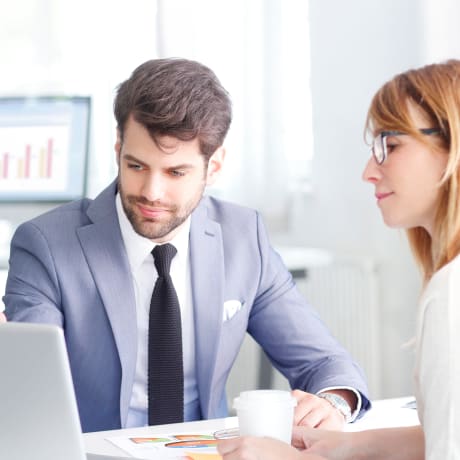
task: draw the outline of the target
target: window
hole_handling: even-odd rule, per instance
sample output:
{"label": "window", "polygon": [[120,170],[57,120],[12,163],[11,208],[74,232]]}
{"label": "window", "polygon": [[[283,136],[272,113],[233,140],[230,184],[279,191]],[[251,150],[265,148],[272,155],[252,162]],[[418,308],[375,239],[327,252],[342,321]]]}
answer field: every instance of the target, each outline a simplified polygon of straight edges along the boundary
{"label": "window", "polygon": [[227,156],[223,176],[212,193],[260,209],[266,214],[279,214],[285,211],[290,191],[308,191],[313,148],[311,104],[309,78],[310,61],[308,17],[308,2],[301,0],[280,1],[276,0],[201,0],[197,1],[158,0],[158,49],[160,57],[179,56],[198,60],[213,69],[230,94],[233,102],[234,118],[227,141]]}

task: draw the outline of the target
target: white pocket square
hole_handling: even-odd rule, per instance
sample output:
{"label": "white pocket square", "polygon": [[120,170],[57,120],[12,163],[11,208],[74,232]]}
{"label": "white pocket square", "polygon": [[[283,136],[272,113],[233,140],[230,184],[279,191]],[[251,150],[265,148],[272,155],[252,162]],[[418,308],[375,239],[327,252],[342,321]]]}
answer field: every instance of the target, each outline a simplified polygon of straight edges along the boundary
{"label": "white pocket square", "polygon": [[223,309],[223,322],[230,320],[237,312],[241,310],[242,306],[241,302],[237,300],[229,300],[224,302]]}

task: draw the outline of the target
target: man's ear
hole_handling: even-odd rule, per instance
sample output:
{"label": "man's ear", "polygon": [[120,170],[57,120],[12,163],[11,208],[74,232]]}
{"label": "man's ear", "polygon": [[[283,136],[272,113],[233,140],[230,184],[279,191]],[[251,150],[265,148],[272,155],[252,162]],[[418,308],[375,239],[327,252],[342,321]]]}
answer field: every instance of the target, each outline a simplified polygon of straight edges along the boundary
{"label": "man's ear", "polygon": [[117,128],[117,138],[114,147],[116,155],[116,160],[118,167],[120,163],[120,158],[122,143],[120,131]]}
{"label": "man's ear", "polygon": [[222,170],[226,152],[225,148],[222,146],[216,150],[210,158],[208,162],[207,174],[206,181],[206,185],[213,185],[219,177]]}

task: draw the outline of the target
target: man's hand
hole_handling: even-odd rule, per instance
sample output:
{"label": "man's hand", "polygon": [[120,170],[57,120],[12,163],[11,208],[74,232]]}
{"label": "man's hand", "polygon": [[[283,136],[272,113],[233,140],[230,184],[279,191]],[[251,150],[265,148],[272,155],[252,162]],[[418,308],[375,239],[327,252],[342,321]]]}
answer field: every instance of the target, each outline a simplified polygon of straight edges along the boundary
{"label": "man's hand", "polygon": [[3,323],[7,321],[6,316],[5,317],[4,313],[0,312],[0,323]]}
{"label": "man's hand", "polygon": [[301,452],[289,445],[281,441],[266,437],[239,437],[220,441],[217,443],[217,450],[224,460],[315,460],[326,460],[315,454],[310,454],[306,452]]}
{"label": "man's hand", "polygon": [[345,423],[344,417],[340,411],[331,405],[328,401],[313,394],[304,392],[299,390],[295,390],[291,393],[297,400],[297,404],[294,415],[294,425],[306,426],[313,428],[318,428],[330,430],[343,430]]}

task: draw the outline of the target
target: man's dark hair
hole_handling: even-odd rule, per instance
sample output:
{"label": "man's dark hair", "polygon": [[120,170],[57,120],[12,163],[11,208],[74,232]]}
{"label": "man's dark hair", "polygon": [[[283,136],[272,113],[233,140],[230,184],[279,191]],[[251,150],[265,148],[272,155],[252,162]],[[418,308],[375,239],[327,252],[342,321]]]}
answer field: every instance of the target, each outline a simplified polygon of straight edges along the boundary
{"label": "man's dark hair", "polygon": [[195,61],[177,58],[149,60],[135,69],[130,78],[119,85],[114,103],[114,112],[120,137],[122,141],[127,120],[132,115],[136,121],[146,128],[156,143],[159,136],[168,135],[184,141],[188,141],[198,138],[201,152],[207,159],[222,145],[229,128],[232,116],[230,99],[228,94],[212,71],[207,67]]}

